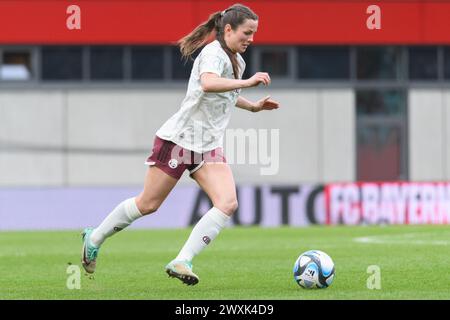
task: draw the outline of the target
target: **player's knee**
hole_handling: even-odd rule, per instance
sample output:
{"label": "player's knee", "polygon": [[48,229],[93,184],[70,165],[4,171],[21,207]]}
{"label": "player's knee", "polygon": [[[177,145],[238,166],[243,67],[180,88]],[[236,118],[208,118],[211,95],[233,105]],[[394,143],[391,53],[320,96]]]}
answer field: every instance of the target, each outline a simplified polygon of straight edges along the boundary
{"label": "player's knee", "polygon": [[155,212],[159,209],[159,205],[157,205],[153,203],[149,203],[143,207],[143,211],[140,212],[144,215],[147,215]]}
{"label": "player's knee", "polygon": [[236,211],[238,207],[238,203],[237,199],[228,199],[230,200],[223,201],[216,205],[217,208],[226,214],[230,216]]}
{"label": "player's knee", "polygon": [[138,208],[142,215],[147,215],[153,213],[157,211],[160,205],[160,204],[154,201],[146,201],[141,199],[140,202],[138,199],[137,204]]}

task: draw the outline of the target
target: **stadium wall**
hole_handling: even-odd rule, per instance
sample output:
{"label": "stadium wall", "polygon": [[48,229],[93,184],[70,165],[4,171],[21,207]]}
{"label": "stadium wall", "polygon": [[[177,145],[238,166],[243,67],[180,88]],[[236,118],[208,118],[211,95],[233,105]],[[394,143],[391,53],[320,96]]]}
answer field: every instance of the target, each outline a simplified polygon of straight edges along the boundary
{"label": "stadium wall", "polygon": [[450,151],[449,147],[450,139],[450,91],[446,90],[432,89],[414,89],[409,92],[408,122],[409,126],[409,171],[411,181],[433,181],[446,180],[450,179]]}
{"label": "stadium wall", "polygon": [[[0,130],[3,151],[0,155],[0,186],[74,186],[111,185],[141,185],[145,169],[143,162],[150,151],[154,134],[161,124],[176,111],[184,96],[184,90],[96,90],[0,91],[0,114],[3,121]],[[271,130],[279,129],[280,150],[278,175],[260,175],[262,164],[238,164],[235,156],[233,167],[237,183],[290,183],[305,182],[320,183],[355,180],[355,128],[354,93],[350,90],[275,90],[270,93],[281,102],[283,108],[273,113],[249,114],[239,109],[234,110],[229,129],[265,129],[269,135]],[[434,181],[450,179],[450,151],[447,146],[450,139],[450,91],[438,89],[412,89],[409,93],[408,121],[409,151],[409,173],[411,181]],[[253,100],[267,93],[256,90],[245,92],[246,96]],[[188,183],[189,179],[183,179],[181,183]]]}
{"label": "stadium wall", "polygon": [[[3,150],[0,154],[0,186],[130,186],[142,184],[145,171],[144,161],[150,152],[156,130],[177,110],[185,94],[184,90],[40,90],[0,91],[0,115],[4,124],[0,128],[0,138]],[[235,151],[233,157],[228,159],[232,166],[237,183],[312,183],[338,181],[353,181],[355,177],[355,125],[354,96],[352,90],[270,90],[273,97],[280,101],[282,107],[277,112],[252,114],[240,109],[234,109],[229,127],[232,132],[238,129],[256,134],[259,141],[246,139],[245,164],[240,164]],[[264,141],[261,132],[266,134],[269,155],[273,147],[271,137],[274,136],[279,129],[279,156],[274,148],[271,164],[263,164],[259,142]],[[251,99],[259,99],[268,93],[262,90],[252,90],[242,94]],[[257,164],[250,164],[250,151],[248,146],[258,151]],[[264,168],[272,168],[270,175],[262,175],[260,170]],[[189,178],[184,178],[181,183],[189,184]],[[231,136],[228,130],[224,143]]]}

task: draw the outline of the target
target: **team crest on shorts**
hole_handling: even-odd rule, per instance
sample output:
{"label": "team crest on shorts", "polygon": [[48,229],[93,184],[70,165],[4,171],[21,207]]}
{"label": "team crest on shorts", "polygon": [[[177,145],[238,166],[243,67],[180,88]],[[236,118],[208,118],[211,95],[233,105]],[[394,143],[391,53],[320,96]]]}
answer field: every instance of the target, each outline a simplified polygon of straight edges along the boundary
{"label": "team crest on shorts", "polygon": [[178,164],[178,161],[175,159],[171,159],[168,163],[169,167],[173,169],[177,168]]}

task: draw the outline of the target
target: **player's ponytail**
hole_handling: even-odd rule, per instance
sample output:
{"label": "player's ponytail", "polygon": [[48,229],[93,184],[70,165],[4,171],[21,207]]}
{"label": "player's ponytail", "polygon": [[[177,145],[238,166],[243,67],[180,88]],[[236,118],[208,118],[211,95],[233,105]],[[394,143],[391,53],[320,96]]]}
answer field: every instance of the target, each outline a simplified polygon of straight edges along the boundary
{"label": "player's ponytail", "polygon": [[195,28],[192,32],[178,41],[181,53],[184,58],[189,59],[198,48],[205,44],[211,34],[215,32],[217,39],[229,57],[232,64],[235,79],[239,78],[239,65],[236,54],[231,51],[227,46],[224,37],[224,25],[225,27],[228,23],[234,31],[247,19],[258,20],[258,16],[249,8],[240,4],[235,4],[223,11],[218,11],[210,15],[208,20]]}
{"label": "player's ponytail", "polygon": [[178,41],[178,42],[182,56],[187,59],[191,58],[192,54],[206,42],[209,37],[211,33],[217,29],[216,25],[220,24],[221,15],[221,11],[218,11],[210,15],[209,19],[205,22],[196,27],[193,31]]}

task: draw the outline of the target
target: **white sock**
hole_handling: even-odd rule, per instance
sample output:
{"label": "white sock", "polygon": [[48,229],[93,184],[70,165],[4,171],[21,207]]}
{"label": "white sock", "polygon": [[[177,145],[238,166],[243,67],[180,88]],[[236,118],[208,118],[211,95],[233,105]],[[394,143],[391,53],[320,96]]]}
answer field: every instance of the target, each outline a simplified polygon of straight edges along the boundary
{"label": "white sock", "polygon": [[90,239],[94,246],[99,247],[104,242],[107,237],[109,237],[127,227],[134,221],[142,216],[142,215],[136,205],[135,198],[131,198],[124,201],[117,206],[103,221],[92,233]]}
{"label": "white sock", "polygon": [[218,209],[213,207],[200,219],[193,229],[188,239],[176,258],[178,260],[192,261],[193,257],[199,253],[213,240],[214,240],[221,230],[226,224],[230,218],[230,217]]}

